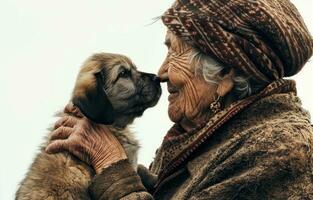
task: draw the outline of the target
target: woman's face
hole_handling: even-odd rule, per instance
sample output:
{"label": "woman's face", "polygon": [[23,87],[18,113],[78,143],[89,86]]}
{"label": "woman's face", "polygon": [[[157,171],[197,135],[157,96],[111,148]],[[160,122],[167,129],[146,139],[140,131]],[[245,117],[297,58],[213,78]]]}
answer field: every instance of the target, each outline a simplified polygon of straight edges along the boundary
{"label": "woman's face", "polygon": [[190,57],[192,53],[192,47],[183,42],[170,32],[167,32],[165,43],[167,45],[168,49],[167,57],[159,70],[159,76],[163,81],[167,81],[168,91],[170,94],[168,98],[169,103],[168,112],[170,119],[174,122],[179,123],[183,120],[195,121],[194,119],[208,113],[210,104],[213,100],[216,93],[216,84],[207,83],[202,76],[202,72],[195,73],[195,65],[190,63]]}

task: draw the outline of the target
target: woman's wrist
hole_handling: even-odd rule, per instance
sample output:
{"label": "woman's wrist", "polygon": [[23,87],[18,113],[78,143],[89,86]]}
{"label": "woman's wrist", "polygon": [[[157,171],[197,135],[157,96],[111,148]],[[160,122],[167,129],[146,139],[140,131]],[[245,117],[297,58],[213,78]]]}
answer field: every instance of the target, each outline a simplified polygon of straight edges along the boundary
{"label": "woman's wrist", "polygon": [[97,174],[101,174],[101,173],[104,169],[117,162],[121,160],[113,160],[109,163],[108,162],[100,163],[96,163],[98,164],[94,165],[94,169],[96,173]]}
{"label": "woman's wrist", "polygon": [[127,157],[125,153],[121,153],[120,155],[114,155],[100,159],[95,160],[93,163],[93,167],[96,173],[96,174],[100,174],[103,170],[104,169],[115,163],[120,161],[123,160],[127,159]]}

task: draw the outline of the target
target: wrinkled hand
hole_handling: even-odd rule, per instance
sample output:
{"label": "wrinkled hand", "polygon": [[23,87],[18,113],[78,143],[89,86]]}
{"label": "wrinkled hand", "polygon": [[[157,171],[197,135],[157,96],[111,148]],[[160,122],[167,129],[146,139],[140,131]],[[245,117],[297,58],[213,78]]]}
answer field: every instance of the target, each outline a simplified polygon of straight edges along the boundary
{"label": "wrinkled hand", "polygon": [[72,115],[73,116],[68,115],[64,116],[56,122],[54,131],[51,134],[51,141],[46,150],[47,153],[56,153],[64,151],[68,151],[76,156],[83,161],[90,165],[95,169],[96,173],[100,173],[104,168],[114,163],[127,158],[124,150],[122,146],[112,133],[103,125],[97,124],[89,120],[83,116],[77,107],[76,107],[71,103],[66,106],[64,112]]}

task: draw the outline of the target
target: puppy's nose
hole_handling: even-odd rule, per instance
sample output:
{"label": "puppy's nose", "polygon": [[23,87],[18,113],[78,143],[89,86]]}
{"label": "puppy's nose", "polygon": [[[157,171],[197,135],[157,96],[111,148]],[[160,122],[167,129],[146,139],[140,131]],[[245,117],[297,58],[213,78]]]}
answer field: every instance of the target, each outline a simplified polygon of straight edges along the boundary
{"label": "puppy's nose", "polygon": [[154,76],[153,78],[152,76],[152,81],[155,82],[159,83],[161,80],[158,76]]}
{"label": "puppy's nose", "polygon": [[158,83],[160,83],[160,78],[154,74],[146,73],[142,73],[142,75],[147,77],[152,81]]}
{"label": "puppy's nose", "polygon": [[149,78],[154,82],[156,83],[160,83],[160,79],[157,75],[151,74],[149,74]]}

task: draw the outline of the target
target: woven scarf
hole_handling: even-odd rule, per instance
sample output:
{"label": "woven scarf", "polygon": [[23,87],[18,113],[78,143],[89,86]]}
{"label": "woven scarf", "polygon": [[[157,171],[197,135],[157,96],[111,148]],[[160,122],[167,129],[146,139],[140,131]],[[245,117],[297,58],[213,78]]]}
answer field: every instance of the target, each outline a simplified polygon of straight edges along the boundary
{"label": "woven scarf", "polygon": [[181,165],[192,157],[195,151],[215,134],[216,134],[221,127],[230,120],[236,117],[236,115],[254,103],[261,99],[274,94],[287,93],[292,92],[296,94],[296,86],[295,81],[280,79],[270,84],[259,93],[242,100],[233,103],[229,106],[215,115],[208,121],[203,124],[201,124],[193,130],[189,132],[184,132],[178,125],[174,125],[168,132],[164,139],[160,149],[159,148],[153,163],[150,168],[152,172],[158,174],[158,183],[156,187],[168,176],[176,170]]}

